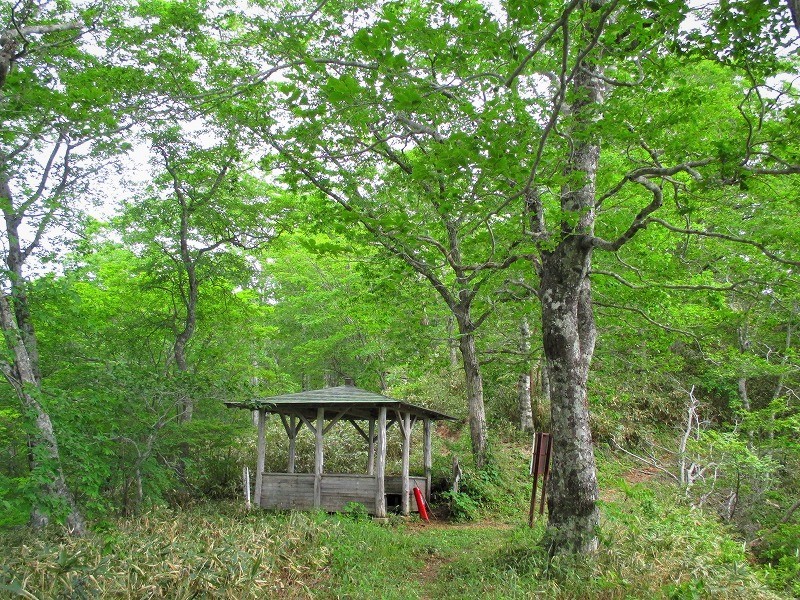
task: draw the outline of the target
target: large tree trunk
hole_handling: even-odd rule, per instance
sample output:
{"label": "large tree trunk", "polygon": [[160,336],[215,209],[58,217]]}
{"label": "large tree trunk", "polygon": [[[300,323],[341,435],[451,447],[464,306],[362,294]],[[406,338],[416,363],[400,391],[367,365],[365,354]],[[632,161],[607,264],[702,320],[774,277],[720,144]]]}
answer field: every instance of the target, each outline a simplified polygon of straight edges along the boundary
{"label": "large tree trunk", "polygon": [[[601,68],[587,59],[573,80],[571,113],[573,118],[571,130],[575,142],[565,168],[565,185],[561,193],[561,212],[574,217],[562,222],[560,239],[555,249],[542,253],[540,297],[542,306],[542,330],[551,391],[551,432],[553,436],[553,459],[549,489],[549,517],[546,541],[550,554],[567,552],[587,553],[595,551],[598,545],[596,530],[599,520],[597,502],[599,494],[589,421],[587,381],[596,338],[589,276],[592,248],[589,240],[593,234],[595,216],[596,176],[601,148],[589,130],[602,100],[603,87]],[[592,2],[589,9],[596,10],[602,3]]]}
{"label": "large tree trunk", "polygon": [[475,343],[474,328],[468,310],[455,314],[459,329],[459,345],[462,357],[469,411],[469,423],[473,455],[478,469],[483,468],[486,464],[488,457],[488,451],[487,428],[483,395],[483,382]]}
{"label": "large tree trunk", "polygon": [[13,357],[14,363],[13,368],[8,364],[2,364],[3,373],[14,388],[23,406],[25,414],[34,419],[35,427],[30,439],[33,461],[33,473],[42,483],[42,495],[41,502],[37,502],[32,509],[31,520],[32,525],[38,528],[46,526],[50,519],[50,507],[58,509],[60,504],[67,511],[66,525],[73,535],[83,535],[86,530],[85,521],[76,506],[73,497],[66,484],[61,466],[58,445],[50,417],[36,398],[39,387],[30,358],[6,297],[0,295],[0,322],[6,337],[8,349]]}
{"label": "large tree trunk", "polygon": [[550,552],[593,552],[597,546],[596,528],[600,518],[596,503],[599,495],[589,420],[587,385],[589,366],[593,352],[595,335],[589,283],[585,272],[577,276],[573,270],[576,264],[588,267],[589,253],[579,248],[579,241],[573,238],[572,243],[564,243],[552,254],[545,256],[543,263],[542,294],[542,315],[544,348],[548,363],[551,392],[551,432],[553,436],[553,451],[548,503],[549,513],[547,544]]}

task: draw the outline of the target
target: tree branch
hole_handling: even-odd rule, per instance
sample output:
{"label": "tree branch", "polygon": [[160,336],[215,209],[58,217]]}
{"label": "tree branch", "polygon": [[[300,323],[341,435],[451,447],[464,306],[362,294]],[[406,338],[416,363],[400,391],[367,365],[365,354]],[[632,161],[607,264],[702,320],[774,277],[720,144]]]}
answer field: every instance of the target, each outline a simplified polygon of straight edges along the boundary
{"label": "tree branch", "polygon": [[597,237],[591,237],[589,240],[592,246],[605,250],[615,252],[634,237],[640,230],[646,227],[649,221],[647,217],[661,207],[663,203],[663,192],[659,186],[645,177],[637,177],[632,180],[643,186],[653,194],[653,200],[637,214],[629,228],[618,238],[614,242],[610,242]]}
{"label": "tree branch", "polygon": [[21,26],[3,30],[0,34],[0,36],[18,36],[23,39],[28,35],[44,35],[50,33],[80,29],[84,25],[79,21],[66,22],[47,25],[35,25]]}
{"label": "tree branch", "polygon": [[696,161],[690,161],[670,167],[652,166],[643,167],[632,171],[628,173],[610,190],[602,195],[596,203],[596,208],[599,208],[605,200],[619,192],[629,181],[637,182],[638,178],[642,177],[655,178],[672,176],[680,172],[685,172],[698,181],[704,178],[696,169],[714,162],[715,158],[707,158]]}
{"label": "tree branch", "polygon": [[535,45],[532,50],[528,53],[504,83],[504,87],[510,87],[516,78],[520,75],[527,65],[541,50],[544,46],[555,34],[560,29],[567,23],[570,15],[575,8],[580,4],[582,0],[571,0],[562,13],[558,21],[556,21]]}
{"label": "tree branch", "polygon": [[767,530],[759,536],[746,544],[750,547],[760,544],[767,535],[776,531],[782,525],[788,523],[792,516],[800,507],[800,499],[798,499],[788,509],[776,525]]}
{"label": "tree branch", "polygon": [[654,460],[645,458],[629,451],[624,448],[612,437],[612,444],[615,448],[632,457],[652,467],[653,467],[666,474],[678,483],[680,483],[679,478],[673,473],[660,465]]}
{"label": "tree branch", "polygon": [[404,247],[402,243],[389,233],[385,231],[372,221],[378,221],[371,215],[365,215],[358,212],[347,199],[336,191],[293,157],[282,144],[273,139],[269,139],[268,143],[296,169],[302,174],[312,186],[334,201],[347,211],[354,215],[367,230],[374,235],[378,242],[394,255],[400,258],[414,270],[424,276],[432,285],[451,309],[457,305],[457,301],[445,284],[433,272],[426,263],[414,257],[412,251]]}
{"label": "tree branch", "polygon": [[636,313],[646,320],[649,323],[663,330],[684,335],[691,338],[699,345],[700,343],[699,339],[692,333],[688,331],[668,326],[656,321],[639,308],[605,303],[594,299],[593,304],[597,306],[618,310],[622,310]]}
{"label": "tree branch", "polygon": [[699,291],[703,290],[710,291],[730,291],[735,289],[739,286],[752,281],[748,278],[725,286],[717,286],[698,284],[700,285],[691,285],[663,284],[648,282],[643,285],[632,283],[615,273],[606,271],[593,269],[589,275],[601,275],[611,277],[630,289],[640,290],[649,289],[667,289],[689,291]]}
{"label": "tree branch", "polygon": [[768,249],[765,244],[737,236],[726,234],[686,228],[677,227],[659,218],[652,217],[648,219],[648,223],[656,223],[673,232],[704,237],[720,239],[753,247],[759,250],[768,258],[784,265],[796,267],[800,267],[800,261],[785,259],[777,255]]}

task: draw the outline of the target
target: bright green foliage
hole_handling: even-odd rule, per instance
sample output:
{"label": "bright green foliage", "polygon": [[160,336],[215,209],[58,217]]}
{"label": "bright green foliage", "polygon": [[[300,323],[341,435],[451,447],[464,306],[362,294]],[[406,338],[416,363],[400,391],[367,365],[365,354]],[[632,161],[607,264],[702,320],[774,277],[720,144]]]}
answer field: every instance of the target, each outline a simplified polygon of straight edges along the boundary
{"label": "bright green foliage", "polygon": [[[29,518],[29,503],[21,492],[30,479],[27,472],[26,466],[22,460],[15,460],[9,456],[3,462],[3,471],[0,475],[0,505],[3,509],[0,524],[2,528],[24,524]],[[20,450],[22,446],[17,444],[18,432],[23,429],[22,418],[16,406],[4,406],[0,411],[0,423],[2,427],[0,435],[0,444],[2,448]]]}
{"label": "bright green foliage", "polygon": [[387,389],[417,376],[441,363],[447,352],[443,316],[434,298],[420,290],[418,279],[406,271],[384,268],[386,257],[379,249],[332,234],[301,233],[280,238],[265,254],[262,261],[265,295],[272,307],[270,317],[276,335],[271,347],[283,371],[292,374],[296,383],[315,388],[327,383],[342,382],[344,377],[353,377],[357,385],[371,389]]}
{"label": "bright green foliage", "polygon": [[777,589],[782,589],[795,598],[800,596],[800,559],[798,555],[798,539],[800,539],[800,525],[785,525],[764,537],[764,546],[760,553],[767,562],[765,569],[767,582]]}
{"label": "bright green foliage", "polygon": [[[82,252],[73,256],[76,265],[63,277],[38,280],[32,294],[37,313],[44,317],[37,324],[45,373],[43,383],[49,408],[61,435],[61,449],[79,499],[92,516],[119,510],[136,510],[137,473],[141,478],[145,502],[150,503],[170,495],[175,485],[171,468],[179,441],[188,439],[195,449],[187,477],[204,493],[215,495],[235,493],[240,476],[240,455],[229,448],[246,423],[221,406],[220,399],[249,398],[257,386],[250,378],[260,378],[267,383],[275,380],[262,348],[263,328],[253,326],[264,310],[245,294],[233,293],[234,284],[218,278],[205,297],[205,306],[199,317],[198,349],[192,354],[195,367],[191,380],[177,380],[167,375],[165,358],[170,346],[170,333],[150,307],[172,305],[168,289],[153,285],[146,273],[145,261],[113,243],[87,244]],[[198,423],[187,431],[175,429],[177,401],[188,385],[198,404]],[[24,458],[24,439],[15,434],[9,440],[9,450]],[[230,352],[230,340],[235,338],[237,352]]]}
{"label": "bright green foliage", "polygon": [[[130,147],[121,133],[142,117],[143,97],[138,96],[146,87],[147,77],[140,65],[121,62],[113,49],[103,44],[124,14],[124,8],[112,3],[100,8],[81,4],[45,3],[41,5],[27,1],[6,4],[0,13],[0,28],[13,31],[12,19],[26,41],[14,40],[8,50],[14,57],[9,65],[3,60],[0,94],[0,172],[10,187],[8,199],[3,191],[3,208],[7,215],[16,215],[25,226],[22,249],[36,250],[42,239],[35,234],[48,233],[57,222],[68,229],[79,219],[80,210],[103,198],[93,180]],[[58,243],[43,251],[46,258],[58,249]]]}

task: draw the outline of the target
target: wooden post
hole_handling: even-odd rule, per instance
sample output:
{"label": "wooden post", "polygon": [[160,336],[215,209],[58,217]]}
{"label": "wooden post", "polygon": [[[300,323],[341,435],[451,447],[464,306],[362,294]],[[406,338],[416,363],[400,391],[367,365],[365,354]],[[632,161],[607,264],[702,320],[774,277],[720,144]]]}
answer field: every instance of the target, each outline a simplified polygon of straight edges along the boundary
{"label": "wooden post", "polygon": [[424,473],[426,481],[425,494],[425,499],[428,503],[430,500],[431,483],[432,461],[431,434],[431,421],[429,418],[425,418],[423,422],[423,428],[424,440],[423,453]]}
{"label": "wooden post", "polygon": [[453,457],[452,474],[452,478],[453,482],[452,487],[452,493],[455,494],[459,493],[460,479],[463,473],[459,463],[458,455]]}
{"label": "wooden post", "polygon": [[387,410],[385,406],[379,408],[376,456],[376,483],[375,516],[379,518],[386,518],[385,476],[386,454],[387,439],[386,414]]}
{"label": "wooden post", "polygon": [[532,526],[535,519],[535,510],[538,475],[542,475],[542,487],[539,514],[543,515],[547,488],[547,482],[549,475],[549,469],[550,457],[552,446],[552,438],[551,434],[539,432],[534,435],[534,449],[533,453],[531,471],[533,478],[531,501],[529,517],[529,525]]}
{"label": "wooden post", "polygon": [[407,412],[402,415],[401,427],[403,436],[402,449],[402,489],[401,506],[402,514],[406,516],[410,514],[410,496],[409,473],[411,430],[411,414]]}
{"label": "wooden post", "polygon": [[261,506],[262,484],[265,459],[265,430],[266,410],[263,408],[258,408],[258,432],[257,453],[256,476],[254,496],[255,505],[260,508]]}
{"label": "wooden post", "polygon": [[243,468],[243,488],[245,499],[245,505],[247,511],[251,510],[251,501],[250,478],[250,472],[249,467],[245,466]]}
{"label": "wooden post", "polygon": [[541,432],[537,432],[534,437],[535,441],[534,443],[533,458],[531,472],[533,477],[529,516],[529,526],[532,527],[535,517],[536,495],[539,471],[540,471],[540,452],[539,452],[541,437],[542,436]]}
{"label": "wooden post", "polygon": [[551,448],[552,444],[552,436],[546,434],[542,434],[544,439],[546,435],[545,453],[544,460],[545,462],[542,477],[542,489],[539,514],[543,515],[544,510],[549,472]]}
{"label": "wooden post", "polygon": [[296,437],[298,429],[296,424],[297,422],[297,417],[291,414],[289,424],[290,424],[289,431],[289,452],[287,473],[295,473],[296,442]]}
{"label": "wooden post", "polygon": [[321,507],[321,480],[323,469],[323,444],[324,422],[324,408],[320,407],[317,411],[317,415],[315,431],[315,468],[314,472],[315,476],[314,485],[314,508],[317,509]]}
{"label": "wooden post", "polygon": [[374,475],[375,441],[375,418],[369,418],[368,439],[368,446],[367,469],[367,475]]}

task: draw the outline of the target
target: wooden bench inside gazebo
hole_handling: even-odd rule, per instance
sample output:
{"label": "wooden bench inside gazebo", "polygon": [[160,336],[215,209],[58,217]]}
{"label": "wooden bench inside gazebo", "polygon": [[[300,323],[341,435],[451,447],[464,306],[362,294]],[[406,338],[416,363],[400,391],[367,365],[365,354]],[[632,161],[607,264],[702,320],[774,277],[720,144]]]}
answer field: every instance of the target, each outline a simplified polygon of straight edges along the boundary
{"label": "wooden bench inside gazebo", "polygon": [[[418,509],[412,491],[417,486],[428,501],[430,497],[432,456],[431,451],[432,423],[437,420],[456,420],[449,415],[357,388],[348,380],[346,385],[283,395],[246,402],[226,402],[227,407],[258,410],[258,438],[254,500],[256,505],[269,509],[320,509],[332,512],[340,511],[350,502],[362,503],[369,513],[377,517],[385,517],[387,512],[387,496],[399,496],[401,512],[405,515]],[[339,422],[349,422],[367,444],[367,464],[365,474],[324,473],[324,436]],[[279,415],[289,441],[287,473],[264,473],[265,455],[265,422],[267,413]],[[315,436],[315,457],[313,473],[295,473],[296,438],[303,425]],[[386,476],[387,430],[396,423],[400,430],[402,441],[401,476]],[[411,430],[421,420],[423,428],[423,474],[410,475]]]}

